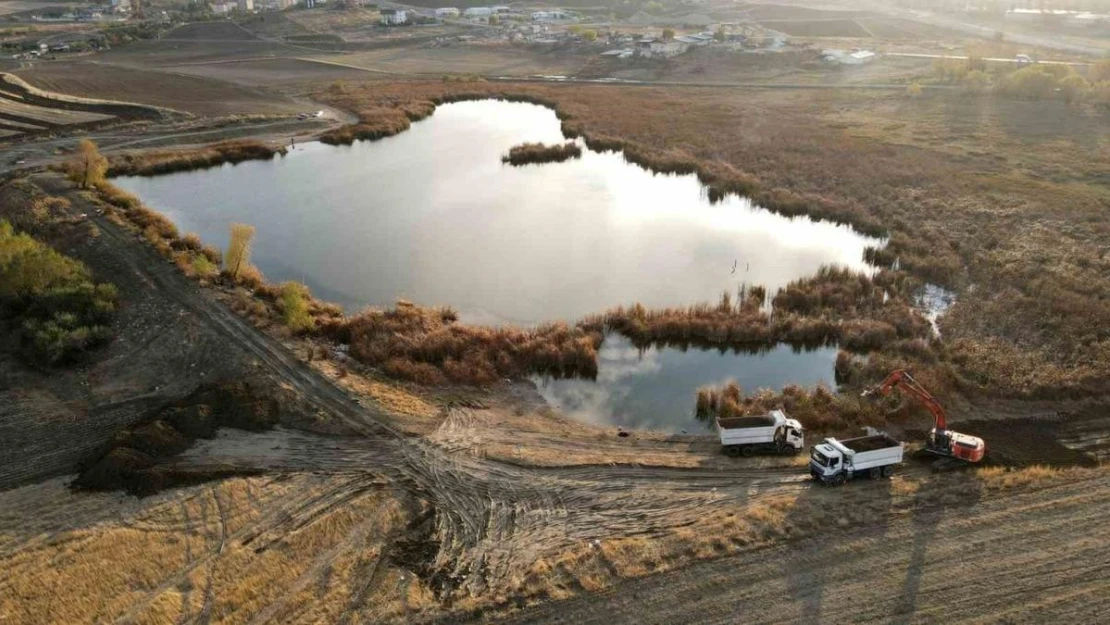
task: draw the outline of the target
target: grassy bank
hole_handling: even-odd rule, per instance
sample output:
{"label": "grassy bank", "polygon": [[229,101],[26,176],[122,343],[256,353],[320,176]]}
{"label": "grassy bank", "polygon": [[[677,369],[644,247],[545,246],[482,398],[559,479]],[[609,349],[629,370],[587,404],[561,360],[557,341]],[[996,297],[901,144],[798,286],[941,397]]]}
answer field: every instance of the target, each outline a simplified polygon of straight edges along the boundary
{"label": "grassy bank", "polygon": [[510,149],[509,153],[502,157],[502,162],[517,166],[553,162],[561,162],[582,156],[581,148],[573,142],[549,146],[541,143],[527,143],[515,146]]}
{"label": "grassy bank", "polygon": [[286,153],[285,147],[277,147],[256,140],[232,140],[212,144],[204,147],[179,150],[163,150],[127,153],[110,156],[107,176],[151,176],[175,172],[207,168],[227,163],[233,164],[250,160],[267,160]]}

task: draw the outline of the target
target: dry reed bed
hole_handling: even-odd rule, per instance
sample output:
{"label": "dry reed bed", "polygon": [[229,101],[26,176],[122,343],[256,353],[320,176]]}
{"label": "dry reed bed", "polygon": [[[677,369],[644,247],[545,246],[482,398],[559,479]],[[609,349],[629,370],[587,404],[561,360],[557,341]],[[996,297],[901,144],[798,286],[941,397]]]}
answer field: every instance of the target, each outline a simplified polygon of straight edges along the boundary
{"label": "dry reed bed", "polygon": [[[956,289],[961,297],[943,322],[951,364],[977,393],[1042,398],[1110,393],[1110,258],[1103,253],[1110,243],[1103,216],[1110,199],[1102,183],[1110,165],[1107,125],[1088,109],[1049,102],[1029,103],[937,93],[918,100],[867,92],[802,92],[600,86],[406,81],[335,85],[320,97],[351,111],[391,110],[415,102],[435,103],[490,97],[552,105],[568,138],[583,137],[590,149],[622,150],[627,159],[657,171],[697,174],[714,198],[728,192],[742,193],[772,211],[848,223],[862,232],[889,237],[886,247],[869,251],[868,258],[881,267],[897,266],[917,279]],[[966,119],[977,119],[974,133],[952,131]]]}
{"label": "dry reed bed", "polygon": [[708,421],[720,418],[767,414],[771,410],[780,409],[812,431],[852,428],[885,423],[892,415],[883,412],[876,406],[859,402],[853,395],[839,395],[824,385],[808,389],[795,385],[788,385],[779,392],[763,389],[747,395],[735,381],[731,381],[720,387],[701,387],[696,393],[695,414],[698,419]]}
{"label": "dry reed bed", "polygon": [[[842,268],[825,266],[814,276],[794,280],[775,295],[769,312],[763,305],[767,295],[763,287],[741,290],[735,299],[726,291],[716,305],[704,303],[681,308],[647,309],[639,304],[611,309],[603,314],[585,319],[580,325],[596,330],[619,332],[640,347],[663,344],[757,351],[785,343],[801,348],[838,344],[849,351],[861,353],[882,350],[901,341],[916,341],[927,351],[932,328],[903,294],[881,287],[870,277]],[[897,277],[883,276],[893,286]]]}
{"label": "dry reed bed", "polygon": [[369,310],[322,329],[330,338],[350,345],[351,355],[362,363],[381,368],[390,375],[424,384],[443,384],[449,382],[479,385],[489,385],[506,378],[516,378],[537,374],[559,378],[566,377],[595,378],[597,373],[597,349],[602,339],[601,334],[561,323],[543,324],[533,329],[470,326],[456,323],[456,313],[448,308],[425,308],[401,300],[394,308],[387,310]]}
{"label": "dry reed bed", "polygon": [[268,160],[287,152],[283,147],[275,147],[256,140],[229,140],[198,148],[179,150],[165,150],[127,153],[110,156],[107,176],[151,176],[175,172],[206,168],[227,163],[233,164],[250,160]]}
{"label": "dry reed bed", "polygon": [[572,159],[580,158],[582,153],[581,148],[572,141],[556,145],[546,145],[542,143],[526,143],[512,147],[507,155],[502,157],[502,162],[517,166],[555,162],[562,162]]}

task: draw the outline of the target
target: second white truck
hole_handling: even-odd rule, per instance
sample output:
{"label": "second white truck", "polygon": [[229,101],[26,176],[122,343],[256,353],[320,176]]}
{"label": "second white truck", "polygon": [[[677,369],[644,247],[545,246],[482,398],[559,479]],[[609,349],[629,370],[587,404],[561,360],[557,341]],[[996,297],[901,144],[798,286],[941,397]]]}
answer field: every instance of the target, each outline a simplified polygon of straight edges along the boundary
{"label": "second white truck", "polygon": [[904,444],[883,432],[869,428],[866,436],[843,440],[828,438],[811,449],[810,472],[813,477],[826,484],[839,485],[855,477],[868,476],[872,478],[889,477],[894,473],[895,466],[903,462]]}
{"label": "second white truck", "polygon": [[804,447],[804,435],[802,426],[798,421],[788,418],[782,410],[773,410],[765,415],[730,417],[717,417],[717,427],[721,443],[725,453],[731,456],[749,456],[758,453],[798,454]]}

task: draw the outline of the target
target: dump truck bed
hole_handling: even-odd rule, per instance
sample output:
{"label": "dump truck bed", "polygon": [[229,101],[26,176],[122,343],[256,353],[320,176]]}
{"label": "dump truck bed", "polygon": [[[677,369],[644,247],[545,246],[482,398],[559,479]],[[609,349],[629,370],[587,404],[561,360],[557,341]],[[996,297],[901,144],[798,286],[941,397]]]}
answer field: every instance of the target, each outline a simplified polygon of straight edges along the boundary
{"label": "dump truck bed", "polygon": [[901,446],[901,442],[886,434],[878,434],[874,435],[839,441],[842,445],[855,452],[860,453]]}
{"label": "dump truck bed", "polygon": [[719,418],[717,420],[719,427],[723,429],[738,429],[764,427],[770,427],[776,425],[776,420],[771,414],[763,415],[746,416]]}

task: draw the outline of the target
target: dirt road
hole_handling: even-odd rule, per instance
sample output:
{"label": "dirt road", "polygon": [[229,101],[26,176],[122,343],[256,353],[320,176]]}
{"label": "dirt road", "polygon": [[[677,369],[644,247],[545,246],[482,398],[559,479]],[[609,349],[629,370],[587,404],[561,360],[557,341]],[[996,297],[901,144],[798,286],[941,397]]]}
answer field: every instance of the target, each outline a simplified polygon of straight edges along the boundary
{"label": "dirt road", "polygon": [[1067,484],[1036,493],[978,499],[980,493],[972,493],[955,507],[926,507],[894,519],[878,518],[872,523],[847,531],[830,528],[829,534],[699,564],[677,571],[621,584],[602,593],[538,606],[507,618],[506,623],[638,624],[691,622],[706,623],[946,623],[969,622],[1020,623],[1107,622],[1110,618],[1110,544],[1105,539],[1104,520],[1110,512],[1110,478],[1104,475],[1094,480]]}

